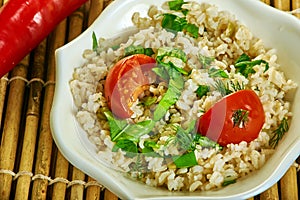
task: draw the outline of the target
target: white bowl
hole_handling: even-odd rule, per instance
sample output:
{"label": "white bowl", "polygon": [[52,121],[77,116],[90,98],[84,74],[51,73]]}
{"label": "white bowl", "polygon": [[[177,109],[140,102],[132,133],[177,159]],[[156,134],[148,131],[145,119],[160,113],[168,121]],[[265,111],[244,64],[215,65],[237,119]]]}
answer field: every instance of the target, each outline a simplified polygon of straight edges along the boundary
{"label": "white bowl", "polygon": [[[81,57],[83,50],[93,47],[91,37],[93,31],[100,37],[108,38],[132,26],[131,17],[134,12],[138,11],[146,14],[150,5],[155,4],[159,6],[166,0],[116,0],[108,6],[91,26],[83,33],[71,42],[62,47],[56,51],[57,64],[56,73],[56,84],[54,100],[51,115],[51,125],[53,137],[59,149],[69,162],[87,174],[95,179],[122,199],[243,199],[251,197],[260,193],[267,189],[277,182],[284,174],[299,155],[300,151],[300,89],[296,91],[292,108],[294,115],[292,119],[289,131],[280,143],[275,152],[262,168],[251,175],[241,179],[236,183],[215,191],[195,192],[171,192],[164,189],[156,188],[128,179],[112,169],[107,167],[96,158],[96,153],[83,130],[82,131],[78,125],[75,118],[75,108],[72,95],[70,91],[69,82],[72,78],[72,74],[75,67],[82,65],[84,61]],[[271,47],[277,49],[279,58],[278,63],[285,67],[282,69],[288,77],[300,85],[300,58],[299,54],[300,40],[300,21],[295,17],[266,5],[257,0],[246,1],[236,0],[207,0],[207,2],[218,6],[220,10],[227,10],[234,14],[236,18],[249,27],[252,32],[258,37],[262,39],[267,47]],[[206,0],[197,0],[203,2]]]}

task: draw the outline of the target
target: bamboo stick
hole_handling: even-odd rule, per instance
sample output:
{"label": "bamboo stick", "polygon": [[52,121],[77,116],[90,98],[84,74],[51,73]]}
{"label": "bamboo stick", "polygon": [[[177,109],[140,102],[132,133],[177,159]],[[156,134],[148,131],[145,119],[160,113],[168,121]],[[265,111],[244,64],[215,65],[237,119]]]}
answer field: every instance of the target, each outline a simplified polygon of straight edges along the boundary
{"label": "bamboo stick", "polygon": [[[55,63],[53,58],[50,58],[48,64],[47,71],[47,75],[46,82],[50,84],[47,84],[45,88],[43,106],[39,131],[40,133],[36,157],[35,168],[34,175],[41,174],[48,177],[49,173],[51,164],[51,159],[52,147],[53,143],[52,138],[50,127],[50,112],[52,104],[54,92],[54,84],[51,84],[55,82]],[[32,192],[32,199],[46,199],[48,183],[48,180],[42,179],[37,179],[33,181]],[[54,52],[52,48],[52,52],[50,49],[50,56],[53,56]]]}
{"label": "bamboo stick", "polygon": [[118,200],[118,197],[110,191],[107,189],[105,189],[104,194],[104,200]]}
{"label": "bamboo stick", "polygon": [[[2,120],[3,112],[5,101],[6,96],[7,84],[8,74],[4,75],[1,79],[0,77],[0,130],[2,125]],[[1,147],[1,143],[0,145]]]}
{"label": "bamboo stick", "polygon": [[85,4],[78,9],[78,10],[71,14],[71,16],[69,18],[69,30],[68,39],[69,43],[71,41],[81,34],[83,30],[84,19],[85,15]]}
{"label": "bamboo stick", "polygon": [[274,0],[274,7],[284,11],[290,11],[290,0]]}
{"label": "bamboo stick", "polygon": [[[29,56],[27,56],[13,69],[11,78],[17,78],[11,82],[9,86],[9,93],[7,106],[3,129],[1,145],[0,154],[0,169],[9,170],[13,171],[15,163],[16,157],[17,146],[19,134],[21,117],[22,111],[23,101],[26,83],[25,81],[20,79],[26,79],[27,71],[29,60]],[[8,174],[0,174],[0,178],[1,182],[0,187],[0,193],[3,199],[9,199],[10,193],[11,192],[12,176]]]}
{"label": "bamboo stick", "polygon": [[106,7],[112,2],[114,1],[112,0],[104,0],[104,7]]}
{"label": "bamboo stick", "polygon": [[[292,10],[299,9],[300,9],[300,0],[292,0]],[[300,18],[300,14],[298,13],[294,15],[297,17]]]}
{"label": "bamboo stick", "polygon": [[297,172],[295,167],[293,166],[292,166],[281,179],[280,182],[280,186],[281,190],[280,195],[281,199],[286,200],[284,199],[297,200],[298,198],[298,194],[297,177]]}
{"label": "bamboo stick", "polygon": [[84,188],[85,189],[83,184],[81,184],[80,185],[80,181],[84,181],[85,179],[85,174],[81,171],[75,167],[73,167],[72,177],[72,181],[78,181],[79,183],[77,184],[72,185],[71,190],[70,199],[76,199],[78,200],[83,199],[84,192]]}
{"label": "bamboo stick", "polygon": [[[66,19],[61,22],[51,34],[49,37],[49,56],[48,60],[49,60],[48,64],[50,68],[54,69],[55,67],[55,50],[63,45],[65,41],[66,35],[67,20]],[[68,173],[68,168],[69,164],[67,160],[62,156],[60,152],[57,152],[54,176],[56,177],[54,178],[62,178],[67,179]],[[56,182],[58,183],[54,183],[52,191],[52,199],[57,200],[62,200],[65,198],[66,188],[66,183],[62,182]]]}
{"label": "bamboo stick", "polygon": [[[42,41],[34,52],[34,60],[32,72],[31,80],[38,79],[34,82],[30,83],[30,88],[28,105],[27,112],[25,131],[23,142],[23,146],[22,150],[20,166],[19,167],[19,171],[23,171],[32,172],[36,142],[36,138],[39,124],[40,114],[40,109],[41,99],[43,87],[43,82],[39,81],[38,80],[43,80],[44,76],[44,68],[46,52],[46,40]],[[29,176],[22,176],[18,178],[16,190],[15,199],[28,199],[31,177]]]}
{"label": "bamboo stick", "polygon": [[271,5],[271,0],[260,0],[263,2],[268,5]]}
{"label": "bamboo stick", "polygon": [[[100,198],[101,188],[98,186],[89,186],[86,191],[86,200],[99,200]],[[88,184],[89,182],[93,182],[96,180],[92,179],[94,178],[88,177]]]}
{"label": "bamboo stick", "polygon": [[88,26],[90,26],[99,15],[102,11],[104,8],[104,0],[91,0],[90,8],[89,12],[88,21]]}
{"label": "bamboo stick", "polygon": [[270,188],[264,192],[259,195],[260,196],[260,200],[279,200],[278,187],[277,183],[275,184]]}

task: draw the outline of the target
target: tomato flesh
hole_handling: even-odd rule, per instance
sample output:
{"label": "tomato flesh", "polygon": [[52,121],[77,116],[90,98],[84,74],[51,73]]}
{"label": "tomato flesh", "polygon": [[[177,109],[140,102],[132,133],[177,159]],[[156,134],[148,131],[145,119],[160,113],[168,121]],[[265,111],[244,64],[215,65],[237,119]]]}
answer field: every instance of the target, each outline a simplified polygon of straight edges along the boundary
{"label": "tomato flesh", "polygon": [[[214,105],[199,119],[198,128],[198,132],[203,135],[219,143],[220,145],[225,146],[230,143],[238,144],[242,141],[250,142],[257,138],[259,133],[260,132],[265,121],[265,116],[263,107],[259,98],[254,91],[250,90],[240,90],[225,97],[219,101]],[[241,116],[245,116],[245,119],[241,121],[241,123],[236,124],[235,116],[238,114],[244,113],[246,115],[239,115]]]}
{"label": "tomato flesh", "polygon": [[106,78],[104,89],[105,97],[107,99],[108,105],[112,112],[118,117],[123,119],[131,116],[133,112],[130,108],[132,104],[136,101],[139,95],[148,87],[149,83],[149,79],[147,75],[151,74],[151,69],[154,67],[156,62],[154,58],[143,54],[136,54],[124,58],[117,62],[112,68],[109,72]]}

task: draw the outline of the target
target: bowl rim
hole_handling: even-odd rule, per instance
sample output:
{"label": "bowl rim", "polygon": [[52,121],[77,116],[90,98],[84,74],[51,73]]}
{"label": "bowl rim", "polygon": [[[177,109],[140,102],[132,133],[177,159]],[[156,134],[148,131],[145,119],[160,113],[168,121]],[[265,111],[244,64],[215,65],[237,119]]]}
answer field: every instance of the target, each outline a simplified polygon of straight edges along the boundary
{"label": "bowl rim", "polygon": [[[61,96],[65,93],[65,89],[69,88],[68,84],[70,80],[64,80],[63,74],[69,69],[64,69],[60,66],[62,65],[65,52],[70,50],[78,42],[90,36],[91,32],[95,30],[97,26],[101,27],[101,25],[105,19],[110,19],[111,15],[113,14],[122,7],[134,4],[143,5],[141,6],[154,4],[146,0],[115,0],[108,6],[88,29],[87,29],[79,36],[72,41],[57,49],[55,53],[56,59],[56,75],[57,79],[55,87],[55,92],[50,117],[50,127],[52,131],[53,138],[58,148],[65,158],[73,165],[77,167],[85,173],[92,177],[97,177],[98,181],[118,196],[125,199],[148,199],[148,197],[144,195],[138,194],[129,190],[129,188],[124,187],[124,183],[120,183],[115,181],[109,181],[112,177],[108,169],[102,167],[100,172],[97,167],[90,165],[91,158],[87,157],[87,152],[83,155],[75,149],[69,150],[67,145],[71,141],[66,141],[62,133],[64,131],[69,131],[61,128],[62,122],[61,110],[69,109],[70,114],[74,114],[74,109],[73,105],[67,107],[61,100]],[[300,153],[300,148],[297,148],[300,143],[300,135],[290,146],[288,152],[283,152],[282,154],[283,158],[276,170],[272,172],[270,177],[251,189],[242,193],[236,193],[225,197],[211,196],[213,197],[201,196],[196,196],[199,199],[231,199],[248,198],[266,190],[278,181],[284,174]],[[300,20],[293,16],[282,11],[276,9],[263,3],[258,0],[247,1],[233,0],[228,0],[228,2],[240,4],[246,6],[250,5],[254,6],[256,11],[259,12],[263,11],[273,15],[277,15],[284,20],[288,20],[292,29],[296,32],[300,33]],[[170,192],[166,192],[166,194],[171,196],[159,196],[151,197],[151,199],[174,199],[174,197],[181,199],[193,199],[195,196],[175,196]],[[213,0],[209,1],[203,0],[195,0],[199,2],[207,2],[211,4],[227,4],[225,3],[220,3],[220,0]],[[81,142],[77,137],[70,140],[75,143]],[[106,37],[110,34],[107,30],[102,36]],[[158,0],[156,4],[166,1],[164,0]],[[118,33],[118,29],[115,29],[111,32]],[[114,174],[114,178],[118,178],[118,173]],[[224,9],[222,7],[218,6],[220,9]],[[182,195],[186,195],[186,193],[181,193]]]}

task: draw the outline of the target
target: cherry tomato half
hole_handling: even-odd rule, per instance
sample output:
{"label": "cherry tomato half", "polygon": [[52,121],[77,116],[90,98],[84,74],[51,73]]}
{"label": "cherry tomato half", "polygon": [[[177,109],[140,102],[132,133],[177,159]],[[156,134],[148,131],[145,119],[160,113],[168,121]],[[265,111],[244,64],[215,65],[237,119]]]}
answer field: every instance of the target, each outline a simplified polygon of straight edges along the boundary
{"label": "cherry tomato half", "polygon": [[137,99],[140,94],[148,87],[149,83],[149,79],[148,75],[151,74],[151,70],[155,65],[156,62],[154,58],[148,56],[143,54],[136,54],[124,58],[117,62],[112,68],[107,75],[104,88],[105,96],[108,102],[108,105],[113,113],[120,118],[129,118],[133,113],[130,108]]}
{"label": "cherry tomato half", "polygon": [[240,90],[225,97],[219,101],[208,110],[204,115],[200,117],[198,125],[198,132],[203,135],[217,142],[221,145],[224,146],[230,143],[238,144],[242,141],[250,142],[258,137],[258,135],[265,121],[265,116],[264,112],[263,107],[259,98],[254,91],[250,90]]}

